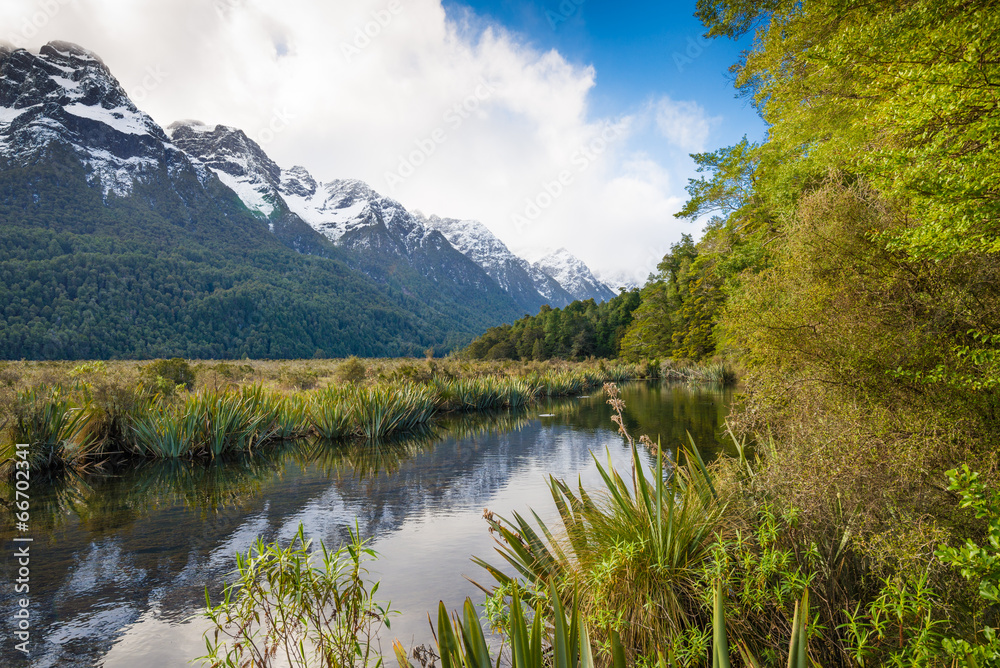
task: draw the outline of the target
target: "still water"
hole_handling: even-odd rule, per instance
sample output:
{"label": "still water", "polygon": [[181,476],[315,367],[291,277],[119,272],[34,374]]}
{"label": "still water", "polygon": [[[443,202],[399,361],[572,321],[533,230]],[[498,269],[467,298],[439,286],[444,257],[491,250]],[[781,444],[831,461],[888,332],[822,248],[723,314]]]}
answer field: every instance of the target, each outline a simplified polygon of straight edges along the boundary
{"label": "still water", "polygon": [[[432,434],[373,447],[295,445],[244,461],[207,465],[175,462],[150,465],[112,477],[76,479],[48,487],[33,483],[31,527],[31,660],[13,649],[13,623],[8,612],[16,609],[14,548],[6,549],[0,563],[0,605],[5,620],[0,666],[180,667],[204,653],[205,621],[192,617],[204,603],[205,588],[216,594],[234,567],[236,551],[246,552],[258,538],[287,542],[302,524],[308,537],[339,547],[356,524],[381,557],[369,566],[381,584],[378,595],[396,611],[382,649],[390,654],[392,637],[408,646],[431,641],[427,615],[442,599],[450,609],[458,609],[467,596],[478,602],[483,595],[466,577],[489,585],[490,577],[469,559],[473,554],[500,564],[482,516],[484,507],[505,517],[534,508],[546,521],[557,516],[546,483],[548,473],[595,487],[599,479],[591,452],[627,469],[629,453],[611,420],[602,391],[592,395],[540,404],[527,412],[442,420]],[[707,457],[727,448],[720,429],[732,399],[731,391],[682,385],[635,383],[623,386],[627,426],[634,436],[645,434],[671,448],[686,440],[689,431]],[[4,546],[13,546],[13,534],[5,527],[0,537]]]}

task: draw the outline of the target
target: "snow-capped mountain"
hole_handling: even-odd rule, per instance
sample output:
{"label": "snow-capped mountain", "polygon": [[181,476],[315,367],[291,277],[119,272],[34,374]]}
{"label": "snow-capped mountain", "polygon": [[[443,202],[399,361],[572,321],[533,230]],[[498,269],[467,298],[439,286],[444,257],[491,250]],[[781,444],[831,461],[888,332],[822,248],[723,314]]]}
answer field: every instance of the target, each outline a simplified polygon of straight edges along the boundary
{"label": "snow-capped mountain", "polygon": [[595,277],[586,264],[577,258],[564,248],[560,248],[532,264],[536,269],[553,278],[568,292],[572,295],[574,299],[583,300],[592,298],[599,302],[613,298],[615,294],[609,287]]}
{"label": "snow-capped mountain", "polygon": [[192,172],[202,181],[208,175],[201,165],[193,162],[171,142],[162,129],[146,114],[138,110],[98,56],[76,45],[58,41],[45,44],[37,55],[24,50],[0,46],[0,153],[15,165],[28,165],[52,157],[55,151],[67,150],[88,168],[90,181],[101,188],[104,195],[128,196],[136,181],[148,181],[166,174],[173,178],[183,172]]}
{"label": "snow-capped mountain", "polygon": [[[170,126],[173,141],[186,152],[208,166],[240,199],[249,210],[273,226],[275,219],[293,219],[306,225],[336,246],[354,251],[353,266],[378,280],[386,280],[390,273],[402,282],[404,289],[417,288],[416,282],[429,280],[436,288],[460,299],[462,294],[475,291],[490,297],[509,297],[479,266],[454,248],[440,232],[424,225],[397,201],[379,194],[362,181],[347,178],[319,183],[304,167],[296,166],[283,170],[269,158],[260,146],[239,129],[221,125],[209,127],[198,121],[179,121]],[[401,262],[410,269],[410,275],[400,274]]]}
{"label": "snow-capped mountain", "polygon": [[[281,170],[255,143],[238,130],[186,122],[173,126],[172,137],[134,104],[98,56],[72,43],[50,42],[37,52],[0,46],[0,228],[31,229],[33,234],[5,236],[16,273],[45,281],[45,293],[26,293],[16,284],[2,286],[36,306],[28,316],[43,336],[11,337],[6,317],[0,313],[0,357],[57,358],[196,355],[205,357],[412,354],[432,346],[442,351],[459,346],[487,327],[516,319],[523,311],[480,267],[452,247],[440,232],[423,227],[399,205],[355,181],[317,183],[302,169]],[[316,230],[289,206],[289,202],[320,227]],[[82,333],[97,326],[104,335]]]}
{"label": "snow-capped mountain", "polygon": [[474,220],[461,220],[433,216],[420,218],[425,224],[440,231],[455,248],[477,263],[524,308],[533,314],[544,304],[560,309],[574,299],[557,281],[515,254],[483,224]]}
{"label": "snow-capped mountain", "polygon": [[247,208],[264,218],[271,219],[279,212],[290,212],[336,245],[358,251],[403,259],[426,272],[437,273],[442,269],[453,279],[470,279],[469,271],[462,271],[454,257],[456,251],[480,268],[527,313],[534,313],[544,304],[561,308],[577,298],[604,300],[610,292],[581,286],[597,286],[589,269],[579,260],[562,265],[563,278],[577,286],[576,293],[569,291],[545,267],[536,267],[514,254],[479,221],[449,219],[409,212],[397,201],[381,195],[361,180],[347,179],[319,182],[303,167],[297,165],[282,171],[259,146],[239,129],[218,125],[210,128],[199,121],[180,121],[169,126],[172,139],[179,147],[205,164],[239,197]]}
{"label": "snow-capped mountain", "polygon": [[[91,255],[71,284],[49,286],[62,306],[47,308],[32,331],[58,332],[30,344],[3,342],[4,320],[0,313],[0,357],[198,355],[311,355],[320,350],[338,354],[409,354],[433,346],[449,350],[487,328],[536,311],[540,305],[563,306],[575,297],[606,299],[611,292],[586,291],[593,277],[583,263],[562,263],[559,274],[547,265],[531,265],[514,255],[478,222],[423,219],[358,180],[318,181],[303,167],[282,168],[240,129],[183,120],[165,130],[135,105],[99,57],[81,46],[53,41],[36,52],[0,46],[0,207],[5,207],[0,227],[35,228],[40,236],[11,241],[12,258],[22,242],[32,246],[21,255],[54,262],[57,270],[83,260],[73,255],[82,243]],[[79,337],[83,315],[94,310],[116,336]],[[80,276],[94,284],[87,308],[74,303]],[[139,326],[156,345],[126,333]],[[170,300],[170,308],[159,308],[156,300]]]}

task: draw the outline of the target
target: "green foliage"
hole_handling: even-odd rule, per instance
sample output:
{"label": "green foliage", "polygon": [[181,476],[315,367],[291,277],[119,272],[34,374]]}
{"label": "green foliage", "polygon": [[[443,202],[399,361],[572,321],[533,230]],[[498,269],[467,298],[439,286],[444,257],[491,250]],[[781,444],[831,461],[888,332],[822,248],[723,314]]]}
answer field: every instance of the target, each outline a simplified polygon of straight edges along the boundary
{"label": "green foliage", "polygon": [[645,358],[662,357],[701,359],[712,355],[717,350],[714,331],[723,297],[712,254],[704,252],[721,232],[716,228],[710,228],[703,240],[696,245],[689,235],[682,235],[682,240],[674,245],[658,266],[659,273],[650,280],[640,293],[640,304],[633,314],[633,321],[627,330],[621,344],[621,354],[624,359],[635,361]]}
{"label": "green foliage", "polygon": [[960,469],[954,469],[947,472],[950,484],[949,489],[961,495],[960,507],[972,509],[976,518],[988,520],[987,543],[989,548],[978,546],[969,539],[960,548],[948,547],[939,548],[937,557],[957,568],[966,579],[979,582],[979,593],[982,598],[993,603],[1000,603],[1000,492],[989,492],[981,480],[978,472],[972,472],[966,464]]}
{"label": "green foliage", "polygon": [[[962,468],[948,471],[949,489],[961,495],[960,507],[972,509],[976,517],[987,521],[986,543],[981,547],[969,539],[959,547],[941,546],[937,552],[938,558],[958,570],[965,579],[978,584],[979,595],[984,601],[994,605],[1000,602],[1000,492],[987,490],[978,473],[971,471],[966,464]],[[1000,666],[1000,641],[994,628],[987,627],[982,630],[983,642],[971,642],[963,638],[944,638],[943,647],[952,655],[972,666]]]}
{"label": "green foliage", "polygon": [[347,383],[357,383],[365,379],[367,371],[363,362],[355,356],[351,356],[339,365],[336,372],[337,378],[341,381]]}
{"label": "green foliage", "polygon": [[593,300],[575,301],[561,310],[543,306],[537,315],[524,317],[513,324],[490,328],[467,347],[463,353],[472,359],[518,359],[522,360],[575,359],[590,357],[614,358],[619,355],[621,340],[632,319],[632,314],[640,302],[638,290],[623,291],[619,295],[598,305]]}
{"label": "green foliage", "polygon": [[378,582],[369,581],[366,563],[376,557],[376,553],[365,545],[356,531],[351,532],[350,542],[333,552],[321,542],[318,550],[313,549],[300,523],[298,532],[287,547],[260,541],[245,554],[238,554],[234,581],[223,588],[220,602],[213,607],[207,587],[205,616],[214,626],[205,636],[207,654],[199,659],[212,667],[238,668],[247,665],[262,667],[282,665],[297,668],[317,665],[333,668],[379,666],[383,663],[374,645],[378,631],[389,624],[390,611],[388,605],[377,601]]}
{"label": "green foliage", "polygon": [[[510,650],[509,665],[513,668],[594,668],[598,665],[606,665],[612,668],[626,668],[627,664],[617,636],[613,637],[609,661],[603,664],[597,662],[593,654],[587,625],[574,602],[568,617],[554,586],[550,584],[551,612],[551,627],[543,629],[544,612],[540,606],[535,609],[531,621],[520,591],[516,588],[511,590],[508,636]],[[500,664],[502,657],[498,654],[495,660],[485,639],[477,610],[467,598],[463,608],[463,619],[450,617],[442,601],[439,607],[436,634],[440,659],[444,668],[488,668]],[[394,648],[400,668],[412,668],[403,646],[396,640]]]}
{"label": "green foliage", "polygon": [[[660,449],[655,468],[649,470],[640,456],[638,446],[626,433],[621,411],[624,407],[613,386],[608,386],[609,402],[617,412],[617,423],[632,446],[632,474],[626,478],[611,466],[606,467],[595,459],[603,482],[599,497],[580,486],[577,492],[564,482],[550,477],[550,492],[560,515],[561,527],[554,532],[533,512],[534,524],[516,512],[510,522],[487,512],[486,518],[498,542],[498,553],[536,590],[544,589],[546,582],[554,582],[561,596],[568,597],[579,591],[579,608],[594,632],[595,643],[604,656],[611,656],[614,637],[620,635],[625,651],[633,662],[641,656],[654,656],[657,648],[674,641],[701,616],[696,584],[698,569],[709,556],[723,508],[696,448],[688,451],[685,464],[667,473]],[[476,559],[501,585],[513,586],[513,579],[484,560]]]}
{"label": "green foliage", "polygon": [[175,388],[187,390],[192,388],[195,379],[195,374],[190,364],[182,358],[154,360],[142,368],[142,375],[147,378],[159,389],[168,389],[171,394]]}

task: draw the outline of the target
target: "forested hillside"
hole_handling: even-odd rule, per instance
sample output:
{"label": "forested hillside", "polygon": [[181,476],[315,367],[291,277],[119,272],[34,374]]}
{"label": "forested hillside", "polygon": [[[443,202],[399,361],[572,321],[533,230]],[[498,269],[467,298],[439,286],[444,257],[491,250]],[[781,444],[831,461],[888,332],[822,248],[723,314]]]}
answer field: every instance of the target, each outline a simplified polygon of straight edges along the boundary
{"label": "forested hillside", "polygon": [[465,348],[464,354],[477,359],[506,359],[545,360],[553,358],[574,359],[589,357],[613,358],[619,355],[622,339],[632,320],[632,313],[639,304],[639,292],[626,290],[610,300],[598,304],[592,299],[573,302],[561,309],[544,306],[537,315],[524,317],[511,325],[503,325],[491,328]]}
{"label": "forested hillside", "polygon": [[365,355],[415,355],[432,346],[442,350],[461,342],[479,327],[507,316],[502,306],[473,313],[455,307],[451,312],[406,295],[391,283],[378,283],[351,269],[333,246],[323,249],[326,257],[302,255],[285,246],[218,184],[211,200],[194,180],[175,193],[161,182],[137,185],[132,197],[107,199],[87,183],[84,168],[69,155],[63,161],[26,167],[0,166],[0,329],[0,351],[5,358],[56,359],[139,358],[182,356],[201,358],[257,358]]}

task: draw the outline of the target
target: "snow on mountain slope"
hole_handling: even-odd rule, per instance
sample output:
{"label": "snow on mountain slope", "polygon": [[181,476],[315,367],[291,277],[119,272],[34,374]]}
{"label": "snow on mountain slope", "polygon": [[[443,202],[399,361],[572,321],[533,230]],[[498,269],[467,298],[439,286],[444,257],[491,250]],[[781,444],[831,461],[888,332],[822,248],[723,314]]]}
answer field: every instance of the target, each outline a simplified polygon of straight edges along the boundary
{"label": "snow on mountain slope", "polygon": [[479,265],[528,312],[534,314],[544,303],[559,309],[574,300],[554,279],[535,269],[525,260],[516,255],[482,223],[474,220],[459,220],[435,216],[425,217],[421,216],[421,220],[427,225],[441,231],[453,246]]}
{"label": "snow on mountain slope", "polygon": [[235,192],[249,209],[267,218],[275,212],[282,170],[250,139],[241,130],[221,125],[210,128],[199,121],[177,121],[168,127],[172,141],[182,150],[198,159],[216,174],[225,185]]}
{"label": "snow on mountain slope", "polygon": [[577,300],[584,300],[592,298],[599,303],[612,298],[616,295],[610,288],[596,278],[584,262],[577,258],[564,248],[560,248],[534,263],[535,268],[554,279]]}
{"label": "snow on mountain slope", "polygon": [[601,282],[613,290],[623,287],[629,290],[640,288],[644,285],[644,281],[631,272],[620,271],[618,272],[603,272],[595,275]]}
{"label": "snow on mountain slope", "polygon": [[396,201],[380,194],[360,180],[347,179],[319,182],[301,165],[283,170],[268,157],[261,147],[238,129],[220,125],[209,128],[198,121],[180,121],[170,126],[173,141],[186,152],[209,167],[240,199],[247,208],[268,222],[273,232],[299,240],[302,228],[326,238],[327,242],[354,252],[348,259],[354,267],[379,281],[389,281],[391,276],[402,276],[400,261],[408,265],[406,290],[418,290],[417,280],[426,296],[436,289],[440,294],[436,296],[463,302],[471,298],[491,300],[503,313],[516,313],[515,302],[475,263],[451,246],[441,232],[425,225]]}
{"label": "snow on mountain slope", "polygon": [[55,41],[42,46],[37,55],[26,50],[0,46],[0,151],[13,164],[27,165],[51,154],[56,147],[69,150],[88,168],[91,182],[99,184],[105,195],[128,196],[136,180],[150,180],[165,167],[172,176],[180,170],[193,170],[201,181],[208,176],[203,167],[194,163],[170,142],[164,131],[145,113],[137,109],[98,56],[76,45]]}

